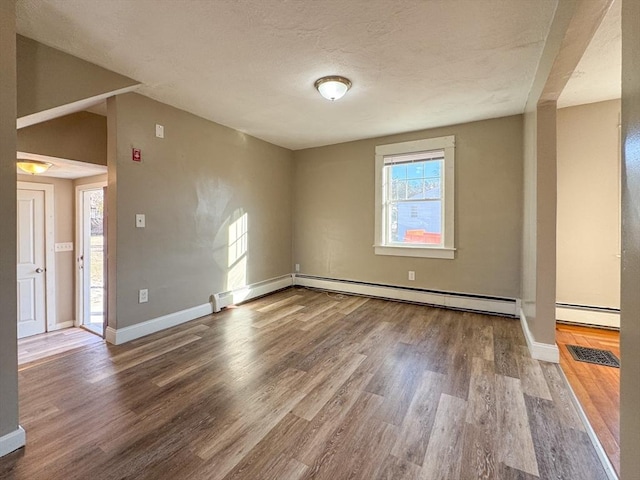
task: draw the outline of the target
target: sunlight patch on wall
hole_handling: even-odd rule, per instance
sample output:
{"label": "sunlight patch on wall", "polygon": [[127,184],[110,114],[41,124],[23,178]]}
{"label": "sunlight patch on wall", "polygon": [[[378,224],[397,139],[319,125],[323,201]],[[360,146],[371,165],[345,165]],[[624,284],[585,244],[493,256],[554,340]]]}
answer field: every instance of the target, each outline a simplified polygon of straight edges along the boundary
{"label": "sunlight patch on wall", "polygon": [[231,218],[237,218],[229,224],[228,231],[228,269],[226,290],[237,290],[247,286],[247,260],[248,238],[248,214],[238,209]]}

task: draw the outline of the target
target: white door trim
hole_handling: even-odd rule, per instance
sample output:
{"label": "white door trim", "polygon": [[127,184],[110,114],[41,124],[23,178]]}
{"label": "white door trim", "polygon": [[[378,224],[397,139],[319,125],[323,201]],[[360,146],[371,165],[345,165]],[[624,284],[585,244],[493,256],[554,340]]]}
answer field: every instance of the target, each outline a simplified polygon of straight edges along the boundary
{"label": "white door trim", "polygon": [[[75,257],[75,275],[76,291],[75,295],[76,301],[76,310],[74,326],[78,327],[84,324],[84,291],[85,281],[83,277],[84,267],[82,273],[78,267],[78,258],[84,250],[84,235],[82,218],[84,210],[83,207],[83,192],[90,190],[102,189],[107,186],[107,181],[103,181],[80,185],[75,186],[75,225],[76,237],[74,257]],[[104,301],[106,305],[107,299],[105,297]],[[103,200],[106,202],[106,198]]]}
{"label": "white door trim", "polygon": [[45,294],[46,330],[48,331],[55,328],[57,322],[56,307],[56,291],[55,287],[56,283],[55,268],[55,247],[54,186],[50,184],[46,184],[18,181],[17,184],[17,189],[28,190],[44,191],[45,202],[44,209],[45,227],[44,231],[45,237]]}

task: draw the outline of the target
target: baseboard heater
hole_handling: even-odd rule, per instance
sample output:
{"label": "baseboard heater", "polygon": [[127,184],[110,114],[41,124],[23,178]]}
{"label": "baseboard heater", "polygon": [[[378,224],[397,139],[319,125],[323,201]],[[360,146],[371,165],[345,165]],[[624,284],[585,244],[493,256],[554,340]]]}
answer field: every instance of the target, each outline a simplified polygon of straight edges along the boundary
{"label": "baseboard heater", "polygon": [[416,288],[371,283],[295,274],[293,278],[294,285],[366,296],[409,302],[453,309],[513,317],[518,318],[520,307],[518,299],[451,292],[431,290]]}
{"label": "baseboard heater", "polygon": [[558,322],[563,323],[591,326],[615,330],[619,330],[620,326],[620,310],[615,308],[561,303],[556,303],[556,318]]}
{"label": "baseboard heater", "polygon": [[262,296],[272,293],[285,288],[291,287],[293,283],[292,275],[286,275],[279,277],[270,279],[252,284],[241,288],[213,294],[212,297],[213,311],[218,312],[227,306],[244,302]]}

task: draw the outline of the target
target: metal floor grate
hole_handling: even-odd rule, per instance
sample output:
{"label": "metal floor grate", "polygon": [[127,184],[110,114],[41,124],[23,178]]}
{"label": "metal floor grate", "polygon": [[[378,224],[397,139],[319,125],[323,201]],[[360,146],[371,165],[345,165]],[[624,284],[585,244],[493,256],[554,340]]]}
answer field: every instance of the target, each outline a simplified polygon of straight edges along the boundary
{"label": "metal floor grate", "polygon": [[571,345],[567,345],[567,348],[575,360],[600,365],[620,368],[619,360],[611,351]]}

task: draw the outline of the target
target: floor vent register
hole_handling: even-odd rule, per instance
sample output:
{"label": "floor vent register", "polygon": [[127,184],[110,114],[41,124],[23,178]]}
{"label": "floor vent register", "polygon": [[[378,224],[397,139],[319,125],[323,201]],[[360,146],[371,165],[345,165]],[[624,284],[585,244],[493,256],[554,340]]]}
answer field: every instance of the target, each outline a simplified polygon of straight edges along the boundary
{"label": "floor vent register", "polygon": [[586,347],[571,345],[567,345],[567,348],[575,360],[579,361],[617,368],[620,368],[619,360],[611,351]]}

